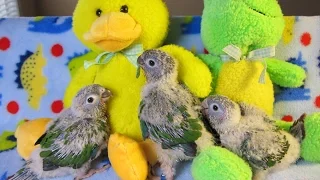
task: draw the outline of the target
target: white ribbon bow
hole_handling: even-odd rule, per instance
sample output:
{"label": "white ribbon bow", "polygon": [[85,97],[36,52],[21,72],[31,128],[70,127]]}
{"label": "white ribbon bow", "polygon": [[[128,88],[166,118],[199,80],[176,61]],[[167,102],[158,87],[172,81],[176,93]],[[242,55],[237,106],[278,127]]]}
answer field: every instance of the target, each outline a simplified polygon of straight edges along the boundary
{"label": "white ribbon bow", "polygon": [[223,61],[228,61],[232,59],[236,60],[237,61],[244,59],[255,61],[263,61],[264,67],[263,71],[262,71],[259,79],[259,83],[265,84],[265,79],[267,68],[267,64],[264,58],[272,57],[275,56],[275,47],[273,46],[265,48],[254,50],[248,53],[248,56],[243,56],[241,49],[234,45],[228,45],[228,46],[223,49],[223,51],[228,55],[221,55],[222,62]]}

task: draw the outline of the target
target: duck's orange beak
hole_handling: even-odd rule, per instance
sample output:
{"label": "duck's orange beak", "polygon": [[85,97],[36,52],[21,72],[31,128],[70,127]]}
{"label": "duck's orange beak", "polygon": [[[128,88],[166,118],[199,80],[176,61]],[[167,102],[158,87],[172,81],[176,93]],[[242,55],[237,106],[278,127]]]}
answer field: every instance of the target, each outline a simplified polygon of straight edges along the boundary
{"label": "duck's orange beak", "polygon": [[126,13],[116,12],[111,13],[107,14],[100,17],[93,23],[89,32],[84,35],[84,40],[94,43],[105,51],[111,52],[115,52],[120,51],[126,48],[131,45],[134,41],[140,37],[142,30],[141,25],[136,22],[130,15]]}

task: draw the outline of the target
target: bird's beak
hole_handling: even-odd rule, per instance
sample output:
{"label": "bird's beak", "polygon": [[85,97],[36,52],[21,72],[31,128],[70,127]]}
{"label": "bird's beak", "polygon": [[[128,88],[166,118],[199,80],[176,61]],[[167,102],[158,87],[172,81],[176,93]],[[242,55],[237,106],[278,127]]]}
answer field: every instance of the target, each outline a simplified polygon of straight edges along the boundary
{"label": "bird's beak", "polygon": [[207,116],[208,106],[207,99],[205,99],[201,104],[201,113],[205,116]]}
{"label": "bird's beak", "polygon": [[102,93],[101,98],[103,103],[107,102],[112,96],[112,94],[110,90],[106,90],[106,91]]}

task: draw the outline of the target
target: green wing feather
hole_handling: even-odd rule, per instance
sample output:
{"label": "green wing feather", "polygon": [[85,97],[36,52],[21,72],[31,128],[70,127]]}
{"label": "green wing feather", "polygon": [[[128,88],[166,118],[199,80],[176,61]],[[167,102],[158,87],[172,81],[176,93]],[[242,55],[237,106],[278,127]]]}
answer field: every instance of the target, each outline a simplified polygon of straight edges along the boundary
{"label": "green wing feather", "polygon": [[280,163],[281,161],[287,153],[288,150],[290,145],[285,136],[281,136],[283,137],[278,137],[278,138],[275,143],[280,143],[278,144],[282,147],[281,148],[277,153],[269,153],[269,155],[266,151],[264,154],[266,155],[263,157],[262,157],[256,154],[256,152],[251,146],[249,142],[250,141],[250,137],[245,141],[244,142],[241,147],[242,156],[250,162],[250,164],[256,168],[260,169],[264,169],[264,170],[268,168],[273,167],[276,163]]}
{"label": "green wing feather", "polygon": [[144,101],[141,101],[139,107],[139,112],[140,126],[142,133],[143,139],[145,140],[149,137],[148,128],[144,120],[141,119],[140,115],[142,111],[145,106],[145,105]]}
{"label": "green wing feather", "polygon": [[76,155],[77,154],[69,154],[63,158],[59,158],[59,154],[50,150],[43,151],[40,153],[40,157],[41,157],[48,163],[50,162],[51,164],[62,167],[71,167],[75,169],[81,168],[83,164],[84,164],[90,160],[90,159],[94,159],[99,147],[97,146],[99,145],[86,145],[82,152],[81,153]]}
{"label": "green wing feather", "polygon": [[[183,116],[184,120],[178,125],[170,125],[166,124],[162,125],[153,125],[149,123],[145,122],[145,123],[148,128],[150,135],[155,139],[161,144],[163,148],[171,148],[176,146],[180,144],[184,144],[193,143],[200,137],[201,137],[202,133],[201,134],[202,127],[199,122],[200,122],[200,119],[194,119],[190,118],[190,114],[187,112],[187,108],[184,106],[180,106],[175,108],[178,110],[174,113],[177,113]],[[173,114],[168,114],[167,117],[167,121],[169,122],[173,122],[174,120],[175,115]],[[174,105],[173,101],[172,104]]]}
{"label": "green wing feather", "polygon": [[64,139],[64,144],[67,145],[69,141],[68,137],[72,130],[76,129],[76,126],[79,124],[74,124],[65,130],[50,128],[46,135],[43,139],[40,144],[42,149],[47,149],[40,152],[40,157],[42,157],[47,164],[48,165],[63,167],[71,167],[75,169],[81,168],[83,164],[84,164],[91,159],[94,159],[100,147],[96,144],[87,144],[81,152],[76,154],[75,153],[65,154],[60,154],[56,151],[52,151],[54,144],[57,139],[57,138],[62,139]]}

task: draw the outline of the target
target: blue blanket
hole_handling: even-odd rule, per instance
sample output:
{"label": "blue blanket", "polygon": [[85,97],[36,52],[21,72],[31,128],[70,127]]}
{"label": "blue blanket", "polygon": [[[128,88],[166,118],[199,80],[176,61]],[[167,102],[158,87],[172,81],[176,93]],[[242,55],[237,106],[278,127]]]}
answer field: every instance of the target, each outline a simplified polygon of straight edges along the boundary
{"label": "blue blanket", "polygon": [[[88,52],[88,49],[77,40],[72,31],[72,17],[38,17],[35,18],[0,19],[0,180],[5,179],[21,168],[24,162],[17,154],[13,134],[17,125],[21,121],[44,117],[54,118],[63,109],[62,98],[65,90],[70,80],[70,74],[67,64],[73,58],[78,57]],[[290,121],[305,112],[309,113],[320,110],[320,60],[319,56],[320,42],[319,32],[320,24],[320,17],[286,17],[287,22],[294,21],[287,24],[283,39],[277,48],[277,57],[292,62],[305,68],[309,74],[305,86],[295,89],[280,89],[276,97],[275,116]],[[169,36],[166,43],[173,43],[181,45],[196,53],[205,53],[200,34],[201,17],[178,17],[172,19]],[[300,162],[287,170],[270,175],[268,179],[309,180],[320,179],[320,165]],[[190,172],[190,162],[178,164],[177,179],[192,179]],[[91,179],[118,179],[112,168],[105,172],[96,175]],[[70,176],[62,179],[72,179]],[[38,63],[32,64],[34,59]]]}

